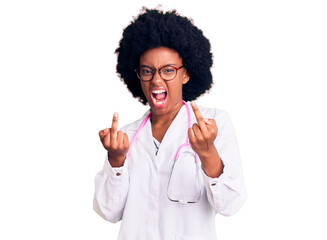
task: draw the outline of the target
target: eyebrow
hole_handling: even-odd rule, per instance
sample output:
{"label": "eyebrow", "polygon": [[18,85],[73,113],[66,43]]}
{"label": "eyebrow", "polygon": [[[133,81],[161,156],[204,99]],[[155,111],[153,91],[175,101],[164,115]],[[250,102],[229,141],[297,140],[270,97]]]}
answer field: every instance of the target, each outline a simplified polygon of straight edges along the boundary
{"label": "eyebrow", "polygon": [[[177,64],[168,64],[164,65],[158,68],[159,69],[160,69],[167,66],[177,66]],[[140,65],[140,67],[148,67],[152,69],[154,69],[154,68],[147,65]]]}

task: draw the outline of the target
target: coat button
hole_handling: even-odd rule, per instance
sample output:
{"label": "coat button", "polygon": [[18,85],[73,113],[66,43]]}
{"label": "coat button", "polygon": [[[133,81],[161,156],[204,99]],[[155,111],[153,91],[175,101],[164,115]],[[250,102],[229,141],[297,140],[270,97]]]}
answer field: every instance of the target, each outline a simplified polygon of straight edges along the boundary
{"label": "coat button", "polygon": [[120,176],[122,174],[118,172],[117,174],[116,172],[116,176]]}
{"label": "coat button", "polygon": [[211,186],[215,186],[216,184],[217,183],[212,183]]}

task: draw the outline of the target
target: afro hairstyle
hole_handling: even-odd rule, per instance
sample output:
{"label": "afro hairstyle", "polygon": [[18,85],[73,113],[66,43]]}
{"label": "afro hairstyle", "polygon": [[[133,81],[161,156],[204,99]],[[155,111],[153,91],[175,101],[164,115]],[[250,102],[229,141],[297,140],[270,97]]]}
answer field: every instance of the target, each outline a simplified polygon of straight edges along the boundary
{"label": "afro hairstyle", "polygon": [[115,52],[118,56],[116,70],[120,78],[127,86],[132,95],[145,105],[147,100],[142,90],[140,82],[134,70],[139,67],[140,57],[146,50],[163,46],[175,50],[181,58],[190,78],[188,82],[183,85],[183,99],[186,101],[192,101],[210,89],[212,85],[212,75],[210,69],[213,63],[211,49],[209,40],[204,36],[202,31],[193,24],[193,20],[187,18],[180,15],[174,10],[166,12],[156,9],[151,9],[143,8],[138,17],[133,19],[133,21],[124,29],[122,38]]}

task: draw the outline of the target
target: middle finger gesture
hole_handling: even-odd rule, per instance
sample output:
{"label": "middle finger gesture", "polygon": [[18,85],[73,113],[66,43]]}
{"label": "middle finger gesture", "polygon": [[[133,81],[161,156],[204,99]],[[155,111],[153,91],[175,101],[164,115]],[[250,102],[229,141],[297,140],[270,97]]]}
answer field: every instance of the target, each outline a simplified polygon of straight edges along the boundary
{"label": "middle finger gesture", "polygon": [[199,155],[199,156],[201,160],[201,156],[206,157],[211,153],[216,150],[214,144],[214,140],[216,139],[218,132],[218,128],[214,119],[207,119],[203,118],[203,117],[195,102],[191,102],[191,105],[197,121],[197,123],[194,123],[190,129],[189,127],[188,134],[190,144],[193,150]]}

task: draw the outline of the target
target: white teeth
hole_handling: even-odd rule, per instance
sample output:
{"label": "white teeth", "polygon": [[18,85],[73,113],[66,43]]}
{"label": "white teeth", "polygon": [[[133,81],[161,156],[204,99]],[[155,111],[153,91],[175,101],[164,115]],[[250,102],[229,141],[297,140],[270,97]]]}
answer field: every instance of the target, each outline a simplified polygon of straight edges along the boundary
{"label": "white teeth", "polygon": [[157,94],[167,92],[164,90],[154,90],[151,92]]}
{"label": "white teeth", "polygon": [[159,101],[154,98],[153,97],[153,101],[158,105],[162,104],[166,101],[165,100]]}

